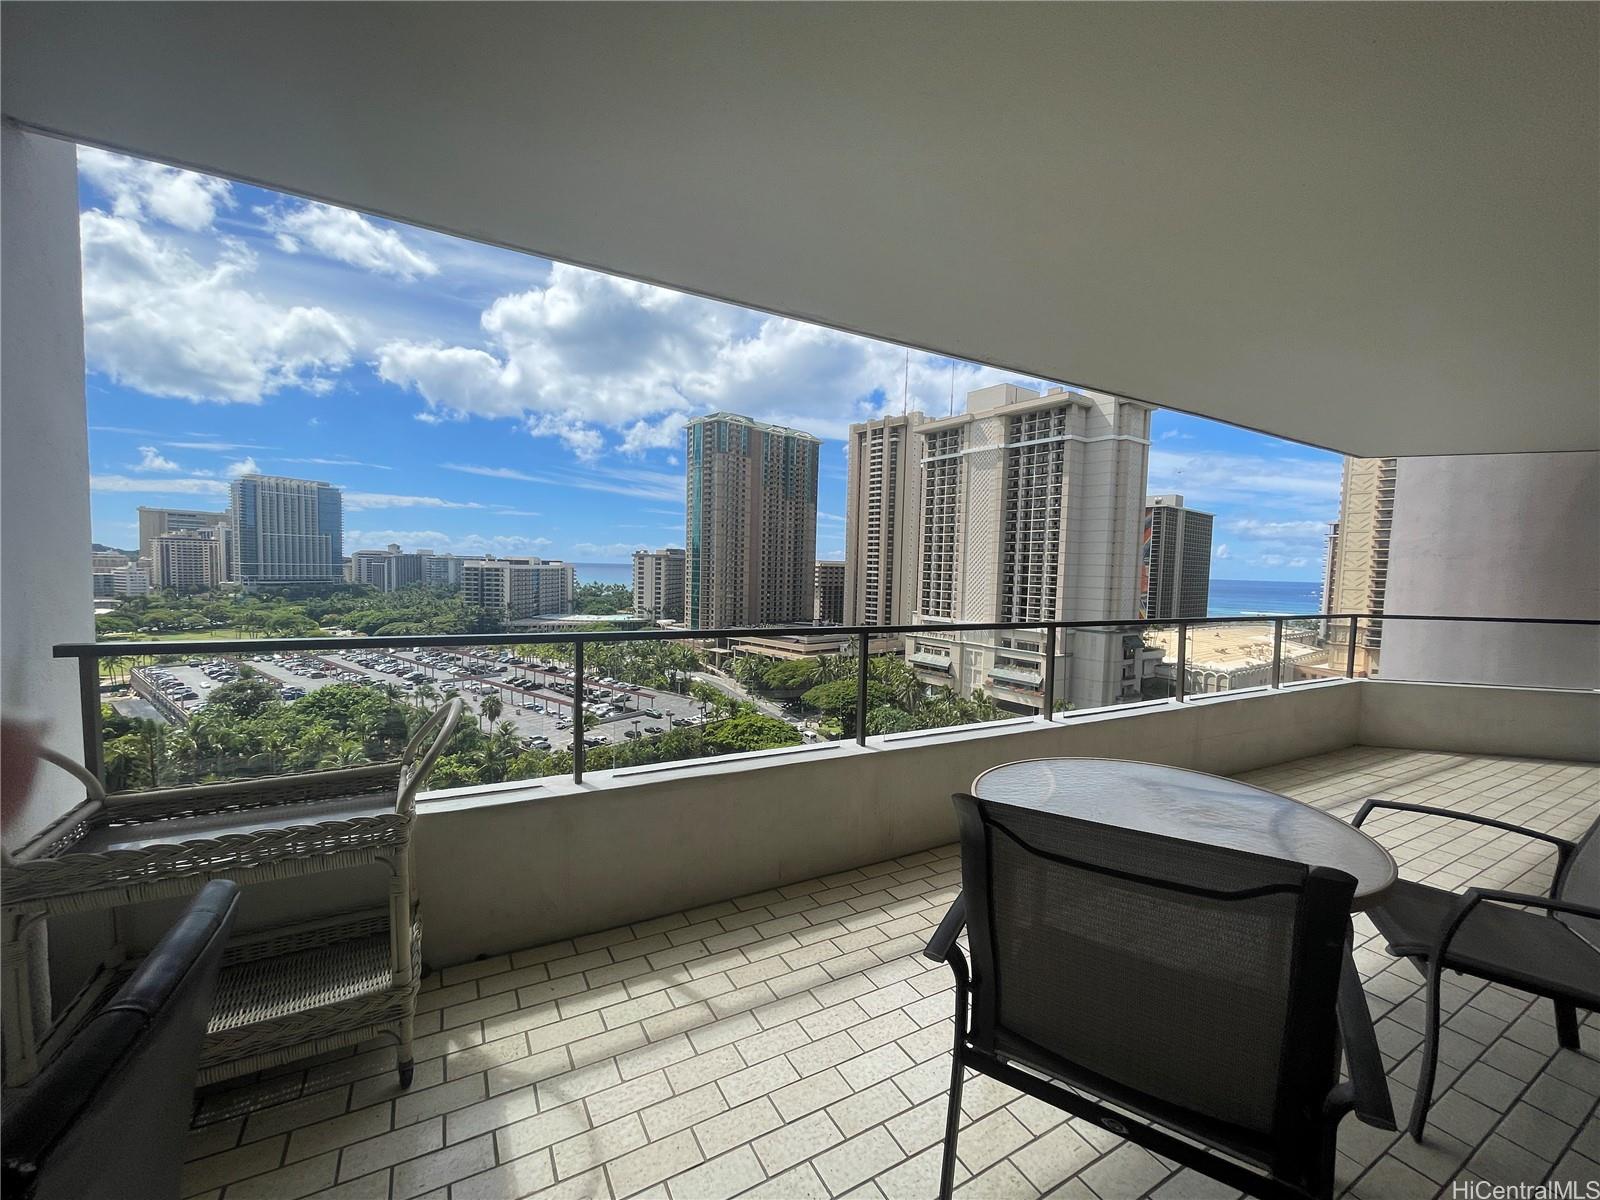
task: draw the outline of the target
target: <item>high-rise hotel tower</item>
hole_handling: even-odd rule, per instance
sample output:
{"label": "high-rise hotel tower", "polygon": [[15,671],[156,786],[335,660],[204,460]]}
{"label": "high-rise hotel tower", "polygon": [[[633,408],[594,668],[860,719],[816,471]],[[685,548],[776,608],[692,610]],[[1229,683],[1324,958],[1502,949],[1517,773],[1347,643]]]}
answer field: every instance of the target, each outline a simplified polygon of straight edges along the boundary
{"label": "high-rise hotel tower", "polygon": [[234,533],[239,581],[247,587],[342,583],[342,491],[328,483],[250,473],[232,482],[229,521]]}
{"label": "high-rise hotel tower", "polygon": [[686,427],[686,521],[685,604],[687,621],[692,628],[723,628],[811,621],[814,601],[819,439],[809,434],[726,413],[714,413],[691,420]]}
{"label": "high-rise hotel tower", "polygon": [[966,696],[981,689],[1015,712],[1037,712],[1043,708],[1045,670],[1054,670],[1056,701],[1083,708],[1112,704],[1139,694],[1137,632],[1062,632],[1047,665],[1045,636],[1035,631],[938,633],[938,625],[971,622],[1133,620],[1140,606],[1139,561],[1149,437],[1149,406],[1107,395],[1056,388],[1044,394],[1004,383],[972,392],[964,413],[931,421],[920,414],[852,426],[846,543],[855,589],[847,594],[851,621],[920,624],[930,628],[906,638],[906,656],[924,683],[950,685]]}

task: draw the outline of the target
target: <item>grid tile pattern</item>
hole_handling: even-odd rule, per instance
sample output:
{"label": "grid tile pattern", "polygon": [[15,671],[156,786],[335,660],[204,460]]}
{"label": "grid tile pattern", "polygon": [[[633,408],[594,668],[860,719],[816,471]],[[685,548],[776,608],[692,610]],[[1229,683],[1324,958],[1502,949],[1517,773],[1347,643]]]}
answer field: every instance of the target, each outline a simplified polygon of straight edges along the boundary
{"label": "grid tile pattern", "polygon": [[[199,1095],[183,1194],[214,1199],[489,1200],[522,1196],[670,1200],[836,1197],[895,1200],[935,1194],[949,1065],[951,976],[918,953],[960,883],[955,847],[945,848],[436,972],[424,980],[414,1087],[398,1091],[392,1047],[339,1052]],[[1447,981],[1438,1096],[1423,1145],[1346,1120],[1340,1128],[1340,1190],[1361,1200],[1448,1196],[1450,1181],[1600,1180],[1600,1016],[1587,1017],[1584,1054],[1558,1050],[1549,1005],[1505,988]],[[1227,1195],[1227,1189],[985,1078],[972,1078],[965,1089],[957,1189],[966,1197],[1180,1200]],[[1368,795],[1460,808],[1574,836],[1600,813],[1600,766],[1355,747],[1243,776],[1348,818]],[[1550,858],[1538,844],[1489,829],[1409,814],[1375,814],[1368,827],[1398,857],[1404,876],[1446,886],[1548,887]],[[1419,1069],[1422,1007],[1418,972],[1385,953],[1369,922],[1359,917],[1357,954],[1402,1123]]]}

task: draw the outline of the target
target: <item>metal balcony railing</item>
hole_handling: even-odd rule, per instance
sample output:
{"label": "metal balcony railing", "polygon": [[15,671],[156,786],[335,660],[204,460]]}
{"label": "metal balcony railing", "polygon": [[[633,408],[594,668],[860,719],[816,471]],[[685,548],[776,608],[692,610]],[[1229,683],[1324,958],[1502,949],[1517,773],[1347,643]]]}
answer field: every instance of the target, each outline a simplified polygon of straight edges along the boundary
{"label": "metal balcony railing", "polygon": [[[872,640],[899,635],[941,636],[958,633],[1025,631],[1043,636],[1042,661],[1053,664],[1060,636],[1078,632],[1108,634],[1175,629],[1177,633],[1171,694],[1156,698],[1182,702],[1192,699],[1186,684],[1189,633],[1211,625],[1272,624],[1270,690],[1283,687],[1284,639],[1286,626],[1343,624],[1342,635],[1328,640],[1346,651],[1342,678],[1354,678],[1362,623],[1415,621],[1546,626],[1600,627],[1600,620],[1362,613],[1311,613],[1268,617],[1237,616],[1116,621],[1030,621],[999,623],[936,622],[927,624],[851,626],[785,625],[711,629],[648,629],[441,635],[350,636],[75,643],[54,646],[53,657],[77,660],[85,766],[104,780],[100,661],[107,658],[215,656],[300,651],[456,649],[550,645],[572,646],[572,776],[581,783],[585,769],[584,689],[586,648],[596,644],[660,641],[712,642],[745,637],[814,637],[820,632],[852,639],[855,681],[854,740],[865,746]],[[1056,720],[1056,670],[1045,670],[1041,680],[1041,720]],[[925,656],[912,655],[912,661],[926,670]],[[950,670],[954,659],[941,664]]]}

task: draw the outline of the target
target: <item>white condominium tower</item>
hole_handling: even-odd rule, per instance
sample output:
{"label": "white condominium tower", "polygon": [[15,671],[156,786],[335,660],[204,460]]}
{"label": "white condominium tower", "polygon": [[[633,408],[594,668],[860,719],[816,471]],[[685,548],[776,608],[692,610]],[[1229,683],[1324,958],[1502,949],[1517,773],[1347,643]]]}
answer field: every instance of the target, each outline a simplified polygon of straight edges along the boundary
{"label": "white condominium tower", "polygon": [[[1135,620],[1139,607],[1139,553],[1149,446],[1149,406],[1103,394],[1054,388],[1044,395],[1003,383],[968,394],[966,413],[914,426],[918,462],[915,575],[896,582],[898,592],[912,585],[912,622],[931,628],[906,639],[908,658],[925,683],[954,685],[963,695],[981,689],[1013,712],[1037,712],[1043,709],[1045,638],[1031,631],[938,634],[939,623]],[[1056,701],[1082,710],[1138,696],[1136,631],[1059,633],[1053,662]]]}
{"label": "white condominium tower", "polygon": [[855,625],[907,625],[915,608],[915,587],[917,500],[920,493],[920,450],[915,444],[915,432],[926,418],[919,411],[851,425],[848,442],[844,609],[845,623]]}
{"label": "white condominium tower", "polygon": [[633,553],[633,610],[635,615],[660,620],[682,621],[684,614],[685,551],[681,548],[665,548],[654,552],[641,550]]}
{"label": "white condominium tower", "polygon": [[465,559],[460,566],[461,592],[465,601],[497,612],[510,621],[546,615],[563,615],[571,612],[576,585],[574,565],[557,560],[545,560],[535,557]]}
{"label": "white condominium tower", "polygon": [[342,491],[328,483],[249,473],[232,482],[229,522],[234,532],[239,580],[247,587],[304,584],[335,584],[343,582]]}
{"label": "white condominium tower", "polygon": [[685,582],[687,619],[692,628],[724,628],[810,621],[813,615],[819,440],[808,433],[765,424],[740,415],[717,413],[693,419],[687,425],[686,533],[687,546]]}

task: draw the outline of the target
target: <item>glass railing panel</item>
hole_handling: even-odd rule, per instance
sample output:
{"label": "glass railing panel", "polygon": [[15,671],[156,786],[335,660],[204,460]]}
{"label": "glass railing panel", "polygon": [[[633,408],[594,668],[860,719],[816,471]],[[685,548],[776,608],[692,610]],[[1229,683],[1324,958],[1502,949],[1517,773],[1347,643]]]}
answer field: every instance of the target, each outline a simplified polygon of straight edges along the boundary
{"label": "glass railing panel", "polygon": [[102,661],[102,753],[107,784],[113,792],[234,781],[395,762],[424,712],[404,686],[370,677],[350,663],[324,651],[263,651],[255,653],[132,654]]}
{"label": "glass railing panel", "polygon": [[1350,623],[1314,618],[1285,620],[1281,655],[1280,686],[1287,688],[1303,684],[1346,678],[1349,663],[1347,631]]}
{"label": "glass railing panel", "polygon": [[430,707],[458,696],[465,706],[456,734],[437,762],[426,786],[431,790],[495,784],[515,780],[567,774],[572,770],[574,708],[570,670],[563,673],[560,663],[572,659],[571,642],[539,647],[551,664],[547,671],[521,648],[505,645],[433,648],[397,656],[417,671],[409,675]]}
{"label": "glass railing panel", "polygon": [[[869,641],[866,722],[866,735],[895,734],[996,722],[1042,715],[1049,705],[1047,673],[1051,659],[1048,632],[1042,628],[996,629],[948,629],[932,624],[906,635],[881,635]],[[1060,654],[1054,656],[1055,670],[1060,673]]]}
{"label": "glass railing panel", "polygon": [[1184,694],[1186,698],[1271,687],[1273,682],[1274,622],[1271,618],[1249,617],[1233,621],[1190,624],[1187,628],[1184,661]]}
{"label": "glass railing panel", "polygon": [[[742,683],[733,670],[739,655],[722,640],[660,637],[586,641],[584,647],[584,773],[652,766],[802,744],[800,728],[768,697]],[[536,643],[514,648],[540,692],[570,699],[574,694],[575,658],[573,644]],[[564,773],[572,771],[571,758],[564,759]]]}
{"label": "glass railing panel", "polygon": [[1058,715],[1087,710],[1129,706],[1173,697],[1176,693],[1177,625],[1107,625],[1059,632],[1058,645],[1069,658],[1061,660],[1054,707]]}

